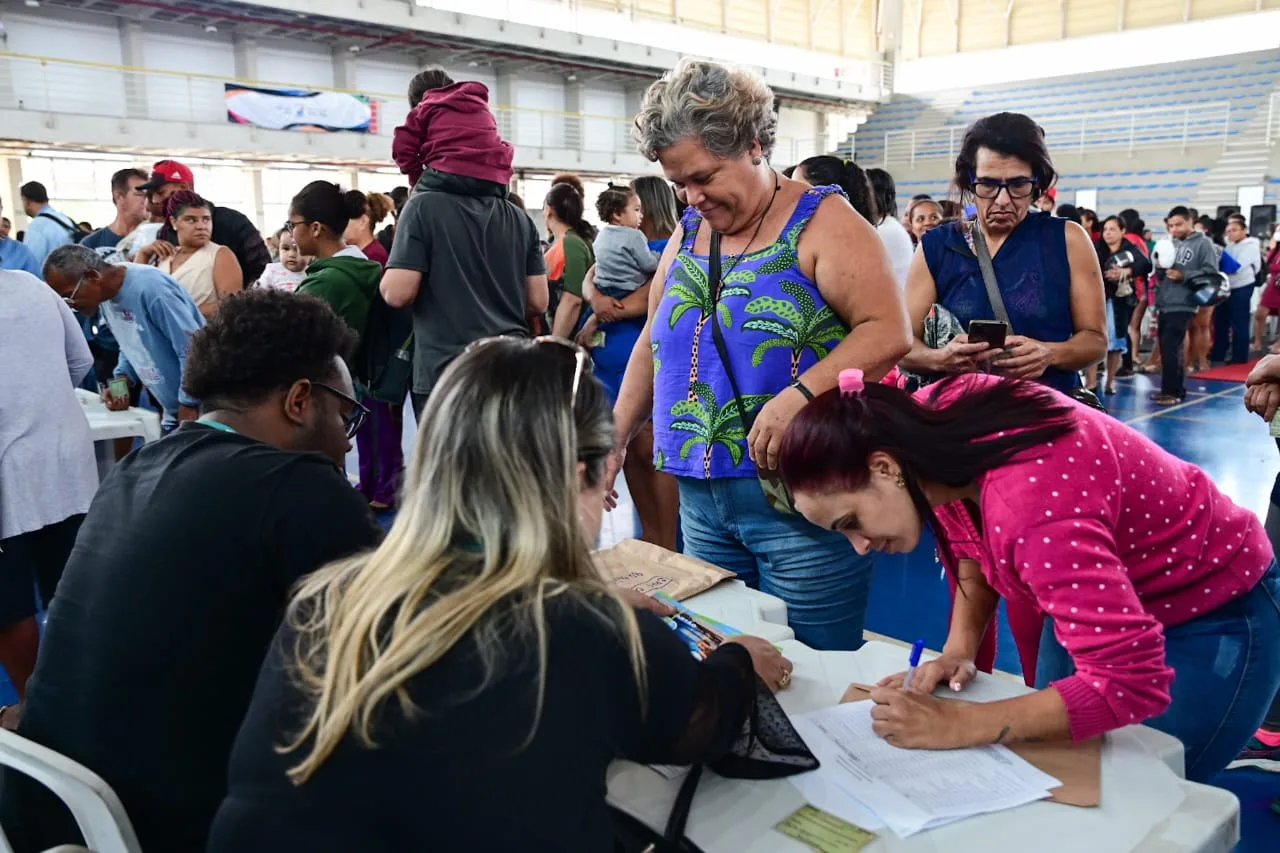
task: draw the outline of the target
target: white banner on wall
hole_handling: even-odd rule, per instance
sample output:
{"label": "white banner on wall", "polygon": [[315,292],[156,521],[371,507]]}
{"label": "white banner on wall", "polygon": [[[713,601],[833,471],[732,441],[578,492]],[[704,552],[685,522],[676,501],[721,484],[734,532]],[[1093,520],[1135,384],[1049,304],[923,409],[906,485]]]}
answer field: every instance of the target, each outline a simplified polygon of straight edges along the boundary
{"label": "white banner on wall", "polygon": [[313,132],[344,132],[377,133],[378,102],[366,96],[340,92],[257,88],[227,82],[224,86],[228,121],[239,124],[247,124],[268,129]]}

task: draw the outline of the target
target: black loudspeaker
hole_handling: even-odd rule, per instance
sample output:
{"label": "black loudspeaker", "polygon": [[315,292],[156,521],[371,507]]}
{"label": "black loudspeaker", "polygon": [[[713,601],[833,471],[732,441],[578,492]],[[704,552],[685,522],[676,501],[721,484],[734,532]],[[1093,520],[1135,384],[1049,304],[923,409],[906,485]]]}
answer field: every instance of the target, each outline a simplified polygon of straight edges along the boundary
{"label": "black loudspeaker", "polygon": [[1240,207],[1237,205],[1221,205],[1217,207],[1216,219],[1226,220],[1229,215],[1240,213]]}
{"label": "black loudspeaker", "polygon": [[1263,241],[1267,240],[1271,227],[1276,220],[1277,210],[1277,205],[1273,204],[1263,204],[1250,207],[1250,219],[1249,232],[1251,236]]}

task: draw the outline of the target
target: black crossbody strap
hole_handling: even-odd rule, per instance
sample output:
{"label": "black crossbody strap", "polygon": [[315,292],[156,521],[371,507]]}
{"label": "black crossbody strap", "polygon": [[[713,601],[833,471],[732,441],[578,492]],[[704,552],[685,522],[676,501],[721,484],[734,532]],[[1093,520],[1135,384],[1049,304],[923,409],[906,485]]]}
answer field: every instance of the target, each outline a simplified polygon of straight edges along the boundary
{"label": "black crossbody strap", "polygon": [[731,364],[723,332],[718,319],[719,298],[722,289],[721,272],[721,245],[722,233],[713,230],[710,239],[708,274],[708,285],[713,296],[711,308],[713,339],[724,370],[733,392],[744,433],[750,433],[755,419],[754,414],[746,412],[737,380]]}

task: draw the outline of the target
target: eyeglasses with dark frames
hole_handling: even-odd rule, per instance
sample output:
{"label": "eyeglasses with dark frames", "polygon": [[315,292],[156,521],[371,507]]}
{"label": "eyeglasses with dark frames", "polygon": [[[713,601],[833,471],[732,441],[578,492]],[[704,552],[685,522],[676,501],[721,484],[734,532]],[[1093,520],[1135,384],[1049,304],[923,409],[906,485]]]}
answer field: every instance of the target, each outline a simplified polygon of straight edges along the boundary
{"label": "eyeglasses with dark frames", "polygon": [[292,235],[295,228],[299,226],[311,224],[317,220],[304,220],[296,222],[289,220],[283,224],[283,230]]}
{"label": "eyeglasses with dark frames", "polygon": [[344,427],[346,436],[349,440],[354,437],[370,414],[370,410],[357,400],[334,387],[324,383],[312,381],[311,384],[328,392],[343,401],[350,404],[351,408],[350,412],[344,416]]}
{"label": "eyeglasses with dark frames", "polygon": [[1002,181],[990,178],[978,178],[971,172],[971,182],[974,195],[985,200],[993,200],[999,197],[1002,190],[1007,191],[1011,199],[1020,199],[1030,197],[1038,185],[1038,179],[1026,177],[1016,177],[1006,181]]}

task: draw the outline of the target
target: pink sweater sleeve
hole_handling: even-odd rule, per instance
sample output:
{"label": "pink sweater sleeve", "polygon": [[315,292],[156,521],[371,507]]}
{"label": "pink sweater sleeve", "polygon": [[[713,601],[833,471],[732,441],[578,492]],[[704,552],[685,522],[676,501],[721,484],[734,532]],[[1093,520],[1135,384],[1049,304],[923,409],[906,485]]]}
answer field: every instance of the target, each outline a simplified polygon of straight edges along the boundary
{"label": "pink sweater sleeve", "polygon": [[1162,624],[1143,608],[1118,554],[1101,489],[1069,492],[1064,485],[1060,490],[1066,499],[1032,502],[1041,516],[1028,522],[1025,502],[1010,493],[984,503],[984,528],[992,533],[992,551],[1001,572],[1014,575],[1026,586],[1055,626],[1055,635],[1074,661],[1076,674],[1052,683],[1065,701],[1072,739],[1079,741],[1159,715],[1169,707],[1173,672],[1166,663]]}

